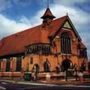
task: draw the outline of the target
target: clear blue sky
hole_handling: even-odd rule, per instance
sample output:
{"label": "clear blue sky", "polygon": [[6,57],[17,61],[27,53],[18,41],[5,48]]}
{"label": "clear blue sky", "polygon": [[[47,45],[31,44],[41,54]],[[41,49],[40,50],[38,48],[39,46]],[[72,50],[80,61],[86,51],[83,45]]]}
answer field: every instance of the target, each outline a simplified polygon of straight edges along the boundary
{"label": "clear blue sky", "polygon": [[[24,30],[24,29],[32,27],[41,23],[43,21],[40,18],[43,14],[47,6],[47,0],[0,0],[0,38],[2,38],[13,33]],[[88,49],[88,55],[90,59],[90,29],[90,0],[50,0],[50,6],[51,10],[56,17],[57,18],[58,18],[62,16],[67,14],[65,13],[68,13],[70,18],[71,18],[72,21],[80,35],[82,39],[82,40],[86,45]]]}

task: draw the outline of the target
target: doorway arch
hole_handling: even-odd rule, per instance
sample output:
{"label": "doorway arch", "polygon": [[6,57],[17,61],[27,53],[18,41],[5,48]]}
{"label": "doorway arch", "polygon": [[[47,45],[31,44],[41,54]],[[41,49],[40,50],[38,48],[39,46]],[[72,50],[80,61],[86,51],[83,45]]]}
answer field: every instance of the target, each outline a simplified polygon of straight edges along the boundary
{"label": "doorway arch", "polygon": [[73,65],[71,60],[67,59],[66,59],[62,61],[61,67],[62,71],[65,71],[72,67],[72,65]]}

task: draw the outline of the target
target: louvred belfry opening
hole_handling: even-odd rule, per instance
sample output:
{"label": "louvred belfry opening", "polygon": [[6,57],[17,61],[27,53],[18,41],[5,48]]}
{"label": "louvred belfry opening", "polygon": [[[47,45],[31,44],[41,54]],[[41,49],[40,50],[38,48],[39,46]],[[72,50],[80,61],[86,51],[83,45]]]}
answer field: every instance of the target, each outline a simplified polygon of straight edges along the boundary
{"label": "louvred belfry opening", "polygon": [[43,23],[47,23],[47,24],[52,21],[55,17],[52,13],[50,9],[48,8],[47,8],[44,14],[41,18],[43,19]]}

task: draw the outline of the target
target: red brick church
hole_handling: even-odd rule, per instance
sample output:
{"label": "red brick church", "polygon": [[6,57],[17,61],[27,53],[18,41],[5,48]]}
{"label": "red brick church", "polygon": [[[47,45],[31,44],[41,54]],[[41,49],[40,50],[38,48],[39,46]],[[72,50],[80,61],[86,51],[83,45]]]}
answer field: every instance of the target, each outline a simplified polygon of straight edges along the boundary
{"label": "red brick church", "polygon": [[[43,20],[41,24],[42,25],[35,26],[37,27],[30,28],[21,32],[16,33],[6,37],[1,40],[0,41],[0,70],[1,76],[4,75],[9,76],[10,72],[12,72],[20,74],[22,71],[27,72],[31,72],[34,66],[37,65],[39,68],[39,73],[42,72],[42,73],[49,72],[54,72],[56,71],[56,67],[59,65],[61,69],[59,70],[64,71],[65,67],[67,66],[68,69],[72,67],[72,66],[76,66],[78,71],[83,64],[86,68],[87,56],[87,49],[85,45],[83,43],[81,38],[71,20],[68,15],[55,19],[56,18],[52,13],[50,9],[51,8],[47,8],[44,14],[41,18]],[[2,73],[3,71],[3,74]]]}

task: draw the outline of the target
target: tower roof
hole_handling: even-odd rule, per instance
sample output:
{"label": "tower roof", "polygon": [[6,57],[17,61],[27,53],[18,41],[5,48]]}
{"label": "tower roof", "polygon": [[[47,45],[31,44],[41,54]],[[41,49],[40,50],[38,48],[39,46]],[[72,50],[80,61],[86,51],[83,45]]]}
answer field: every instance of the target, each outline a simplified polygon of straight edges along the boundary
{"label": "tower roof", "polygon": [[41,18],[43,19],[48,18],[52,19],[56,17],[54,16],[49,8],[47,8],[44,14]]}

